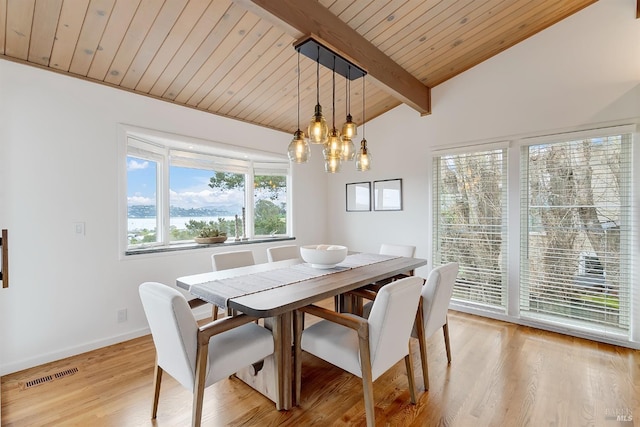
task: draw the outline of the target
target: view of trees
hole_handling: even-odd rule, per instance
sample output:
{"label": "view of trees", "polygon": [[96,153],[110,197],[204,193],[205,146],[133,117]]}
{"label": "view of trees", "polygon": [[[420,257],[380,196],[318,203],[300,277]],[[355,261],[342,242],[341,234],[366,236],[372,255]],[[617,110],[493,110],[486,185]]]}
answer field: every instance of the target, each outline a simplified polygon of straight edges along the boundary
{"label": "view of trees", "polygon": [[[274,175],[256,175],[254,181],[254,235],[262,235],[285,234],[287,229],[286,218],[286,201],[287,195],[286,176]],[[192,219],[185,223],[184,228],[179,228],[173,225],[170,228],[170,241],[191,240],[197,236],[203,227],[210,227],[214,225],[220,231],[232,238],[236,233],[236,220],[218,217],[214,224],[209,221]],[[244,190],[245,178],[244,174],[221,172],[215,172],[209,181],[209,187],[226,191]],[[153,243],[157,241],[155,228],[139,228],[129,234],[129,243],[135,245],[147,243]],[[197,216],[218,216],[210,208],[182,209],[171,206],[172,216],[182,216],[186,217]],[[155,206],[145,206],[129,206],[129,218],[154,218],[156,214]],[[238,215],[238,227],[240,236],[243,230],[242,217]]]}
{"label": "view of trees", "polygon": [[504,306],[506,299],[502,286],[504,271],[502,264],[503,238],[502,210],[504,202],[503,181],[503,150],[491,151],[491,152],[452,156],[441,159],[440,198],[440,231],[439,235],[441,262],[458,261],[461,266],[455,291],[455,295],[461,298],[491,305]]}
{"label": "view of trees", "polygon": [[[621,255],[620,228],[625,207],[625,171],[621,168],[622,136],[528,146],[522,162],[523,181],[521,210],[524,242],[521,260],[521,310],[545,313],[621,326],[627,321],[619,317],[621,281]],[[439,179],[438,198],[439,214],[436,220],[439,262],[458,261],[461,267],[454,293],[455,298],[506,307],[506,250],[504,214],[506,207],[506,169],[503,162],[504,149],[486,152],[447,156],[438,159]]]}
{"label": "view of trees", "polygon": [[[620,278],[620,230],[622,209],[620,165],[621,137],[602,138],[591,139],[529,147],[528,175],[529,189],[529,216],[532,220],[530,225],[528,263],[524,266],[529,270],[530,284],[529,306],[522,307],[532,311],[552,312],[579,319],[597,318],[601,322],[618,324]],[[604,309],[605,314],[596,314]]]}
{"label": "view of trees", "polygon": [[[255,216],[254,221],[254,235],[261,235],[282,234],[286,233],[286,177],[275,175],[256,175],[254,178]],[[218,188],[226,190],[239,189],[244,189],[244,175],[224,172],[216,172],[210,180],[209,186],[212,188]]]}

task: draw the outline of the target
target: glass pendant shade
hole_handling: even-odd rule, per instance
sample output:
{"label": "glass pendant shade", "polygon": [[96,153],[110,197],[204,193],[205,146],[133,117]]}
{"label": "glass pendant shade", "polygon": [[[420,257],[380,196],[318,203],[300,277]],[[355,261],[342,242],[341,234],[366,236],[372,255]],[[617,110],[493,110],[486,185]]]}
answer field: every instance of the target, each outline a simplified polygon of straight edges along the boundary
{"label": "glass pendant shade", "polygon": [[356,158],[356,171],[368,171],[371,166],[371,155],[367,147],[367,142],[365,138],[361,142],[361,147]]}
{"label": "glass pendant shade", "polygon": [[329,130],[327,123],[322,113],[322,108],[320,104],[315,105],[315,111],[314,115],[311,120],[308,128],[308,132],[309,142],[313,144],[322,144],[326,143],[328,138]]}
{"label": "glass pendant shade", "polygon": [[355,148],[353,143],[351,139],[345,138],[343,134],[341,148],[341,152],[340,156],[342,161],[350,161],[354,159],[355,155]]}
{"label": "glass pendant shade", "polygon": [[339,157],[337,156],[333,156],[328,158],[325,160],[325,172],[330,173],[336,173],[340,171],[341,166],[341,162]]}
{"label": "glass pendant shade", "polygon": [[343,140],[346,139],[353,139],[357,134],[357,124],[352,121],[352,117],[349,113],[349,115],[347,115],[347,119],[342,128],[342,132],[341,133]]}
{"label": "glass pendant shade", "polygon": [[288,147],[288,156],[291,161],[297,163],[305,163],[309,161],[310,155],[310,148],[306,140],[303,132],[299,129],[294,133],[294,137]]}
{"label": "glass pendant shade", "polygon": [[342,142],[340,139],[338,131],[334,127],[329,135],[328,140],[323,149],[323,153],[325,160],[334,157],[340,158],[342,150]]}

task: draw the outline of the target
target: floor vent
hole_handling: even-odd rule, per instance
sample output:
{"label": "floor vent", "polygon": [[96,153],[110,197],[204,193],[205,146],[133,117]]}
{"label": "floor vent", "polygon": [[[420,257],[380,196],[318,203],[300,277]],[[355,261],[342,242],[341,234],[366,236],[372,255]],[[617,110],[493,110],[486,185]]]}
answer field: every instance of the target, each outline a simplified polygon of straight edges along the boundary
{"label": "floor vent", "polygon": [[48,375],[25,382],[21,388],[24,390],[46,383],[53,381],[53,380],[62,378],[68,376],[72,375],[78,372],[78,368],[74,367],[54,374],[52,375]]}

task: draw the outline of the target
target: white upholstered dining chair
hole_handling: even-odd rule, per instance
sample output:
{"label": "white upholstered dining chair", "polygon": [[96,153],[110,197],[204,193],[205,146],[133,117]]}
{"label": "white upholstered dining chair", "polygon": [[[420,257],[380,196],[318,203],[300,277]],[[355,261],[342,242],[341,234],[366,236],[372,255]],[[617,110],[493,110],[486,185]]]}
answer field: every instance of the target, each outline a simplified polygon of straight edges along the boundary
{"label": "white upholstered dining chair", "polygon": [[[416,247],[411,245],[406,245],[382,243],[379,249],[379,254],[402,257],[414,257],[415,253]],[[367,289],[377,292],[381,287],[391,282],[401,278],[414,275],[413,269],[405,274],[401,274],[394,276],[372,283],[367,286]],[[362,300],[352,295],[347,294],[347,297],[351,297],[350,302],[353,312],[362,314]],[[335,298],[335,310],[339,312],[339,305],[340,305],[338,297]]]}
{"label": "white upholstered dining chair", "polygon": [[[451,262],[435,268],[431,271],[421,292],[421,301],[418,317],[412,331],[412,336],[418,339],[420,350],[423,378],[425,390],[429,389],[427,346],[426,340],[432,336],[438,329],[442,328],[443,332],[448,363],[451,364],[451,354],[447,313],[459,267],[458,263]],[[363,306],[363,316],[368,317],[372,309],[372,301]],[[374,294],[355,291],[362,297],[377,298]],[[418,322],[419,318],[423,321]]]}
{"label": "white upholstered dining chair", "polygon": [[[228,269],[255,265],[253,253],[251,250],[244,250],[240,251],[234,251],[215,253],[211,256],[213,271],[227,270]],[[214,306],[212,313],[214,321],[218,318],[218,307]],[[232,315],[231,310],[228,310],[228,315]]]}
{"label": "white upholstered dining chair", "polygon": [[[423,282],[422,278],[414,276],[398,280],[382,288],[373,302],[369,319],[346,313],[339,313],[316,306],[309,306],[296,311],[294,323],[295,337],[295,362],[296,400],[300,402],[301,374],[301,351],[304,350],[363,379],[363,388],[367,426],[375,425],[373,382],[401,359],[405,360],[411,398],[411,402],[415,404],[415,387],[409,341],[412,327],[415,321]],[[307,313],[324,319],[302,331],[301,322],[303,313]]]}
{"label": "white upholstered dining chair", "polygon": [[275,262],[289,259],[300,258],[300,251],[297,245],[280,245],[282,246],[269,247],[267,250],[268,262]]}
{"label": "white upholstered dining chair", "polygon": [[139,293],[149,325],[156,350],[156,360],[154,378],[154,394],[152,410],[152,419],[156,418],[163,371],[168,373],[183,386],[193,392],[192,426],[199,426],[201,421],[204,388],[235,373],[240,369],[262,360],[274,352],[274,339],[270,331],[252,322],[255,318],[243,315],[221,319],[199,327],[184,296],[177,290],[158,282],[145,282],[139,286]]}
{"label": "white upholstered dining chair", "polygon": [[379,254],[400,256],[407,257],[414,257],[416,246],[406,245],[390,244],[384,243],[380,245]]}
{"label": "white upholstered dining chair", "polygon": [[212,263],[212,267],[213,271],[217,271],[246,266],[255,265],[253,254],[252,250],[244,250],[240,251],[234,251],[215,253],[211,255]]}
{"label": "white upholstered dining chair", "polygon": [[421,361],[425,390],[429,390],[428,364],[427,353],[427,344],[426,340],[433,335],[435,331],[442,328],[444,337],[447,359],[449,365],[451,362],[451,354],[447,314],[455,282],[459,269],[459,264],[455,262],[451,262],[435,268],[431,271],[423,288],[421,294],[421,299],[420,316],[422,319],[422,324],[416,324],[412,332],[412,336],[418,338],[420,347]]}

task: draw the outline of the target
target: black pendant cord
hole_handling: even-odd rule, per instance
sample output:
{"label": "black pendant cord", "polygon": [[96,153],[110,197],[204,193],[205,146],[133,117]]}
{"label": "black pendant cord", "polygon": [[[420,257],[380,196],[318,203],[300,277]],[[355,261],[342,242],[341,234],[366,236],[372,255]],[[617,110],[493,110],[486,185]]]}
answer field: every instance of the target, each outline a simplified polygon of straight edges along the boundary
{"label": "black pendant cord", "polygon": [[333,128],[335,132],[335,57],[334,55],[333,74],[333,106],[332,104],[333,109],[332,114],[333,112]]}
{"label": "black pendant cord", "polygon": [[319,75],[320,57],[320,48],[318,45],[317,69],[317,105],[319,105]]}
{"label": "black pendant cord", "polygon": [[346,94],[345,98],[347,103],[347,116],[350,116],[350,77],[351,67],[349,64],[348,69],[348,77],[346,83]]}
{"label": "black pendant cord", "polygon": [[300,52],[298,49],[297,62],[297,128],[299,132],[300,130]]}
{"label": "black pendant cord", "polygon": [[362,124],[363,140],[367,141],[366,140],[365,135],[365,91],[365,78],[363,75],[363,91],[362,89],[363,97],[363,114],[362,112],[363,119]]}

